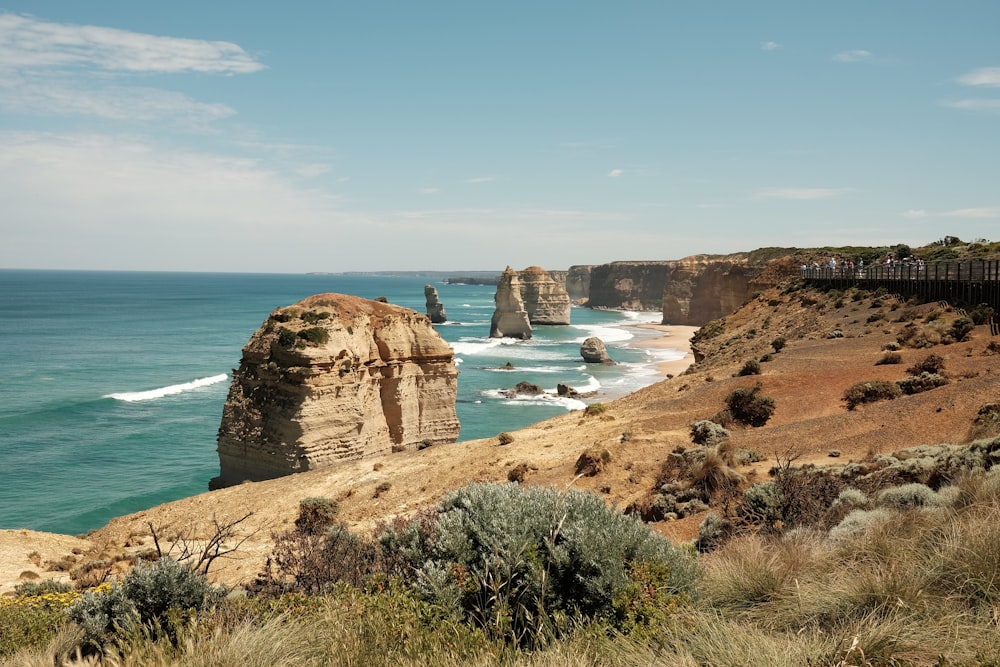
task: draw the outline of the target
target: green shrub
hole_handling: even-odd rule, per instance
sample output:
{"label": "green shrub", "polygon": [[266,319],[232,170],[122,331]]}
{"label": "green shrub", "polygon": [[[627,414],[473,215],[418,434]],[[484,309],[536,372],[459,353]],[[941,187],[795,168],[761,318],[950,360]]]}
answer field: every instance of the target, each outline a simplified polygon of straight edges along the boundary
{"label": "green shrub", "polygon": [[954,321],[948,331],[948,333],[955,341],[960,342],[966,341],[973,330],[975,326],[974,322],[968,317],[960,317]]}
{"label": "green shrub", "polygon": [[325,311],[321,312],[311,311],[307,311],[301,315],[301,319],[308,324],[314,324],[330,317],[330,313]]}
{"label": "green shrub", "polygon": [[218,602],[223,592],[209,585],[204,576],[196,573],[191,568],[168,557],[164,557],[154,563],[139,562],[120,584],[112,586],[110,590],[99,592],[86,592],[69,610],[69,617],[84,629],[85,643],[98,648],[114,640],[119,633],[128,633],[142,629],[154,638],[164,636],[175,642],[178,630],[185,620],[184,615],[192,610],[197,611]]}
{"label": "green shrub", "polygon": [[24,596],[30,596],[35,594],[21,592],[18,599],[0,599],[0,659],[19,651],[43,649],[66,622],[66,615],[63,607],[26,600]]}
{"label": "green shrub", "polygon": [[919,375],[925,372],[938,374],[943,370],[944,362],[943,358],[936,354],[931,354],[919,362],[908,368],[906,372],[911,375]]}
{"label": "green shrub", "polygon": [[310,343],[318,345],[324,344],[329,341],[329,333],[324,327],[313,327],[301,330],[297,334],[298,337]]}
{"label": "green shrub", "polygon": [[278,334],[278,342],[282,347],[289,348],[295,344],[296,340],[296,333],[285,327],[280,327]]}
{"label": "green shrub", "polygon": [[692,423],[690,433],[693,442],[700,445],[713,446],[729,437],[730,433],[726,428],[721,425],[709,420],[699,420]]}
{"label": "green shrub", "polygon": [[858,405],[897,398],[902,395],[902,391],[896,383],[880,380],[874,380],[865,382],[860,382],[850,386],[845,392],[842,399],[846,404],[848,410],[854,410]]}
{"label": "green shrub", "polygon": [[937,506],[942,504],[938,494],[928,486],[918,483],[910,483],[884,489],[878,494],[877,501],[879,505],[900,508]]}
{"label": "green shrub", "polygon": [[696,547],[699,552],[705,552],[713,550],[722,544],[729,536],[732,530],[732,526],[731,522],[715,513],[714,511],[709,511],[699,526],[698,537],[696,541]]}
{"label": "green shrub", "polygon": [[787,341],[785,337],[779,336],[771,341],[771,345],[775,353],[779,352],[787,345]]}
{"label": "green shrub", "polygon": [[969,312],[969,317],[975,325],[980,325],[989,323],[993,318],[996,313],[993,307],[985,303],[983,303],[976,306],[977,307]]}
{"label": "green shrub", "polygon": [[339,509],[339,503],[334,499],[323,497],[308,497],[301,500],[299,504],[299,512],[294,524],[297,528],[311,534],[315,534],[323,531],[336,522],[336,516]]}
{"label": "green shrub", "polygon": [[782,519],[783,494],[774,482],[762,482],[751,486],[744,491],[741,504],[739,508],[739,514],[753,524],[770,524]]}
{"label": "green shrub", "polygon": [[766,363],[772,361],[773,357],[771,353],[765,353],[765,354],[761,356],[759,360],[761,364],[762,363]]}
{"label": "green shrub", "polygon": [[761,387],[759,383],[752,388],[737,388],[726,397],[727,411],[734,421],[740,423],[754,427],[764,426],[772,415],[775,407],[774,399],[760,394]]}
{"label": "green shrub", "polygon": [[903,394],[910,395],[923,392],[949,383],[948,378],[935,373],[924,372],[916,376],[909,376],[896,382]]}
{"label": "green shrub", "polygon": [[760,362],[754,359],[748,359],[743,365],[741,369],[737,372],[737,376],[759,375],[761,372]]}
{"label": "green shrub", "polygon": [[588,405],[583,412],[587,416],[596,416],[604,414],[606,411],[606,407],[602,402],[597,402]]}
{"label": "green shrub", "polygon": [[695,560],[633,518],[607,506],[596,494],[578,491],[561,492],[541,487],[522,488],[515,484],[472,484],[448,495],[439,505],[435,520],[388,529],[379,539],[389,558],[409,565],[402,574],[426,599],[451,607],[498,638],[533,646],[559,634],[572,618],[621,620],[617,611],[629,607],[636,571],[659,571],[655,585],[664,602],[692,591],[699,572]]}
{"label": "green shrub", "polygon": [[875,365],[890,365],[899,364],[902,362],[902,358],[900,354],[893,352],[889,352],[881,358],[875,362]]}

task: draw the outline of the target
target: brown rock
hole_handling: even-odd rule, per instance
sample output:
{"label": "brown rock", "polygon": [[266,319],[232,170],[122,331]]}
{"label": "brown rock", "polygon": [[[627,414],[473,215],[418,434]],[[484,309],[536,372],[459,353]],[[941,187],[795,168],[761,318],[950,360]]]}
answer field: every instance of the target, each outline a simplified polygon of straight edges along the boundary
{"label": "brown rock", "polygon": [[570,325],[571,313],[571,302],[563,283],[553,280],[549,272],[537,266],[532,266],[519,272],[521,294],[529,321],[533,325]]}
{"label": "brown rock", "polygon": [[220,476],[212,481],[213,488],[330,466],[338,462],[405,449],[416,449],[425,439],[435,444],[455,441],[460,430],[455,410],[457,379],[453,350],[435,331],[426,317],[406,308],[341,294],[320,294],[274,312],[244,347],[240,368],[234,375],[219,431]]}
{"label": "brown rock", "polygon": [[447,318],[444,306],[440,301],[438,292],[433,286],[428,284],[424,288],[426,307],[426,312],[432,323],[439,324],[446,322]]}
{"label": "brown rock", "polygon": [[611,364],[613,362],[607,352],[605,345],[601,339],[596,337],[589,337],[581,343],[580,353],[584,361],[588,363],[596,363]]}
{"label": "brown rock", "polygon": [[519,274],[508,266],[501,276],[495,296],[496,307],[491,322],[490,338],[510,337],[526,340],[531,338],[532,334],[531,326],[521,293]]}

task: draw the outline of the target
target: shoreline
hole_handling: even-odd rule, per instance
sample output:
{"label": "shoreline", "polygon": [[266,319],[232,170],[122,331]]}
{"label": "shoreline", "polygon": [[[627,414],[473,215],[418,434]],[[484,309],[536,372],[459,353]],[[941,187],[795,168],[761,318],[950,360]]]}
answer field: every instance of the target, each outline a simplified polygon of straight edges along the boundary
{"label": "shoreline", "polygon": [[681,374],[695,362],[691,347],[690,339],[701,327],[682,325],[667,325],[652,323],[631,324],[632,327],[651,331],[662,332],[660,336],[641,339],[629,342],[634,348],[651,350],[672,349],[683,353],[683,357],[659,362],[654,365],[658,375],[662,378],[672,377]]}

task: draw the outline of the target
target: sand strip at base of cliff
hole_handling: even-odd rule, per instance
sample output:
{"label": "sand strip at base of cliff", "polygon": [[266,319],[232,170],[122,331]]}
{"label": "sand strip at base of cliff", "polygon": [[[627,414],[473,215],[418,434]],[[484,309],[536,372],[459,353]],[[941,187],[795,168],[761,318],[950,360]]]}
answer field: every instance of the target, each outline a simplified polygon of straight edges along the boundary
{"label": "sand strip at base of cliff", "polygon": [[666,325],[651,323],[631,325],[640,329],[662,332],[662,336],[638,339],[631,342],[631,346],[642,349],[673,349],[685,354],[682,358],[663,361],[656,365],[658,374],[664,377],[678,375],[684,372],[694,361],[690,340],[699,327],[676,325]]}

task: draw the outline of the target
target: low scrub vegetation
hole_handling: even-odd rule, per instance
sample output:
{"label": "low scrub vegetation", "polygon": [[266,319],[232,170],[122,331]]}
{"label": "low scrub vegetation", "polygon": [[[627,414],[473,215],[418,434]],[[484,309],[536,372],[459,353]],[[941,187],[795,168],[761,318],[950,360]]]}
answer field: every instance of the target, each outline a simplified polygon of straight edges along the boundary
{"label": "low scrub vegetation", "polygon": [[848,410],[854,410],[858,405],[897,398],[903,394],[897,383],[881,380],[870,380],[872,381],[859,382],[852,385],[846,390],[842,398]]}
{"label": "low scrub vegetation", "polygon": [[764,426],[772,416],[775,408],[775,402],[773,398],[760,393],[762,385],[758,383],[751,388],[739,387],[725,397],[726,409],[714,417],[713,421],[725,425],[734,423],[754,427]]}

